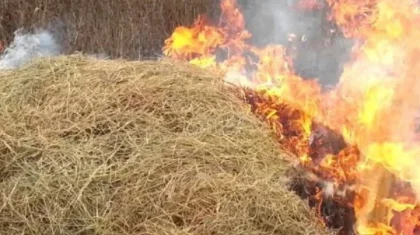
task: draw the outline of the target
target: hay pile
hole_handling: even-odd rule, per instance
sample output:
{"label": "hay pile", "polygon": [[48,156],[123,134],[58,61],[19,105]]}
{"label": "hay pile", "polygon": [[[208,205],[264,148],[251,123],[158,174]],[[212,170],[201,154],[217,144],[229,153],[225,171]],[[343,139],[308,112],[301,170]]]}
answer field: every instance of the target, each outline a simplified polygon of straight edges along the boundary
{"label": "hay pile", "polygon": [[285,189],[283,175],[285,168],[281,155],[268,131],[252,116],[247,115],[238,99],[224,91],[219,81],[197,68],[168,62],[140,62],[102,61],[75,56],[35,62],[22,70],[0,72],[0,234],[99,234],[104,235],[159,234],[239,234],[327,234],[318,224],[298,197]]}

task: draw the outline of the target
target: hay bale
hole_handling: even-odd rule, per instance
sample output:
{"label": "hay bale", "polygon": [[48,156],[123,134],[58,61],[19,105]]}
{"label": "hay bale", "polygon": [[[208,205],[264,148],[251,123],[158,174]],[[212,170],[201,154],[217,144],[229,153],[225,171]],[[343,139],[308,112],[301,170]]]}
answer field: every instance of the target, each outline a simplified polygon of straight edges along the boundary
{"label": "hay bale", "polygon": [[241,102],[223,88],[219,80],[197,68],[169,62],[140,62],[104,61],[75,56],[38,61],[20,70],[0,72],[0,234],[11,234],[201,234],[329,234],[318,226],[315,218],[298,198],[286,189],[283,175],[286,169],[282,156],[268,130],[254,117],[247,115]]}

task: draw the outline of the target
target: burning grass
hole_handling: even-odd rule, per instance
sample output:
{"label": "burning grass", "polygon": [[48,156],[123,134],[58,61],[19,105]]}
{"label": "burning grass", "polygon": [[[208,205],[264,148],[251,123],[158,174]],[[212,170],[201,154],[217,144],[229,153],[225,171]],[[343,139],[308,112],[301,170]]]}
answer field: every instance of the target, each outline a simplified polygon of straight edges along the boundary
{"label": "burning grass", "polygon": [[331,234],[320,227],[314,216],[296,195],[285,188],[287,167],[272,135],[258,120],[248,114],[242,102],[215,77],[196,67],[167,61],[145,62],[104,61],[77,56],[38,61],[20,70],[0,72],[0,230],[2,234],[315,234]]}
{"label": "burning grass", "polygon": [[[315,208],[327,226],[340,229],[340,234],[405,235],[420,234],[420,175],[416,167],[419,163],[420,149],[417,116],[420,109],[420,104],[416,91],[420,89],[417,77],[420,70],[418,59],[420,30],[417,26],[420,21],[420,7],[417,1],[408,0],[396,2],[389,0],[361,1],[348,0],[342,1],[330,0],[326,2],[331,11],[329,19],[334,21],[345,37],[357,41],[352,50],[351,60],[347,62],[337,85],[328,89],[315,80],[306,80],[298,74],[293,59],[294,49],[289,43],[259,47],[249,42],[253,35],[246,27],[246,21],[236,0],[222,0],[220,6],[222,12],[219,23],[207,22],[203,16],[198,17],[194,25],[178,27],[166,41],[162,51],[169,57],[189,62],[200,67],[225,72],[227,81],[246,86],[244,94],[254,113],[271,126],[281,146],[296,155],[306,175],[294,178],[292,188]],[[318,8],[308,7],[313,10]]]}

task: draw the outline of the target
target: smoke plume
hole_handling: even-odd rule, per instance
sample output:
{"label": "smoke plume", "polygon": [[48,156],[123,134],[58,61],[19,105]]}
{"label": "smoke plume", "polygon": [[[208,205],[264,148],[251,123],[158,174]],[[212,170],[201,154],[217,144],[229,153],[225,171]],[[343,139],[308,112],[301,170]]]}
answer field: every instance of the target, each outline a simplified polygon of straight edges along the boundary
{"label": "smoke plume", "polygon": [[[247,27],[253,35],[252,43],[258,46],[264,46],[268,44],[281,44],[288,48],[290,56],[292,56],[294,63],[295,72],[304,78],[311,79],[317,79],[324,85],[333,85],[337,83],[341,75],[343,69],[343,65],[348,61],[353,42],[342,35],[334,23],[328,20],[329,8],[324,3],[318,9],[300,9],[298,5],[300,1],[296,0],[281,1],[275,0],[257,1],[237,0],[243,10],[247,25]],[[294,41],[290,40],[290,34],[294,34]]]}
{"label": "smoke plume", "polygon": [[54,37],[53,34],[47,31],[43,30],[37,31],[39,32],[24,34],[21,30],[15,31],[15,36],[14,40],[10,45],[4,52],[0,57],[0,69],[16,69],[29,62],[36,58],[56,56],[60,54],[61,50],[60,46]]}

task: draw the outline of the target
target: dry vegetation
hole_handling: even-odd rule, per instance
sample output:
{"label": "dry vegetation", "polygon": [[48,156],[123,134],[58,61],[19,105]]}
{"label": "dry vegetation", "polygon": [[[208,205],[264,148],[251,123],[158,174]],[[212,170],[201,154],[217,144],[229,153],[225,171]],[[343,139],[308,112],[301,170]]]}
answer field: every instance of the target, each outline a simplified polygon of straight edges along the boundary
{"label": "dry vegetation", "polygon": [[57,31],[68,52],[81,51],[88,53],[105,53],[113,57],[121,57],[138,59],[140,55],[150,57],[160,52],[164,41],[177,25],[188,25],[192,23],[199,13],[213,15],[217,9],[218,1],[212,0],[126,0],[122,1],[86,0],[35,0],[31,1],[25,0],[1,0],[0,5],[0,39],[9,42],[13,37],[13,32],[21,27],[30,28],[43,26]]}
{"label": "dry vegetation", "polygon": [[0,234],[95,234],[108,235],[147,234],[157,235],[166,234],[238,234],[322,235],[328,233],[321,229],[313,215],[299,198],[285,188],[285,165],[277,145],[268,130],[255,118],[247,114],[241,101],[216,78],[195,67],[166,61],[151,62],[102,61],[75,56],[39,61],[23,69],[12,71],[0,71]]}

